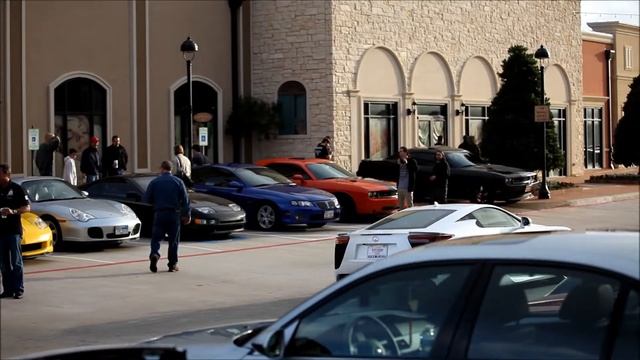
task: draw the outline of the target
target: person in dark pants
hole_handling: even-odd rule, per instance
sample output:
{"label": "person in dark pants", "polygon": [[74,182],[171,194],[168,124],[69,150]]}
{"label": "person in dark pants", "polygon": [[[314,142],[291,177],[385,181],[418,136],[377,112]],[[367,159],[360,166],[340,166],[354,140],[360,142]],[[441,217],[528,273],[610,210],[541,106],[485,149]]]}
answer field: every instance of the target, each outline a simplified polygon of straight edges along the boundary
{"label": "person in dark pants", "polygon": [[11,168],[6,164],[0,164],[0,266],[2,277],[3,292],[0,296],[2,298],[12,297],[16,299],[22,298],[24,293],[23,270],[23,264],[21,250],[22,231],[21,214],[30,211],[30,206],[28,198],[22,189],[19,185],[11,181]]}
{"label": "person in dark pants", "polygon": [[433,168],[433,175],[430,176],[430,180],[433,185],[433,200],[438,203],[443,204],[447,202],[448,180],[450,173],[450,168],[448,163],[442,151],[437,151],[435,155],[436,162]]}
{"label": "person in dark pants", "polygon": [[115,135],[112,138],[112,145],[106,148],[104,154],[102,161],[104,169],[104,175],[109,176],[122,175],[127,169],[128,157],[126,149],[120,144],[120,140],[119,136]]}
{"label": "person in dark pants", "polygon": [[81,158],[81,172],[85,174],[86,178],[86,183],[91,183],[98,180],[100,178],[101,166],[101,160],[99,152],[98,153],[99,138],[93,135],[90,140],[90,146],[85,149],[82,153]]}
{"label": "person in dark pants", "polygon": [[160,242],[166,235],[169,243],[168,250],[168,264],[169,272],[174,272],[179,270],[177,265],[178,261],[178,247],[180,239],[180,230],[181,224],[187,225],[190,221],[190,203],[186,188],[182,180],[171,173],[172,165],[170,161],[163,161],[160,168],[161,174],[150,182],[144,196],[144,201],[153,205],[154,211],[154,219],[152,231],[150,259],[150,272],[157,272],[157,263],[160,258]]}
{"label": "person in dark pants", "polygon": [[402,146],[399,150],[398,155],[399,155],[398,164],[398,175],[397,186],[399,206],[400,210],[414,206],[413,205],[413,194],[415,186],[417,170],[417,161],[409,156],[408,151],[406,147]]}
{"label": "person in dark pants", "polygon": [[35,161],[40,175],[43,176],[52,176],[53,170],[52,171],[53,163],[53,154],[58,148],[60,144],[60,138],[52,133],[47,133],[45,136],[45,141],[41,143],[37,152]]}

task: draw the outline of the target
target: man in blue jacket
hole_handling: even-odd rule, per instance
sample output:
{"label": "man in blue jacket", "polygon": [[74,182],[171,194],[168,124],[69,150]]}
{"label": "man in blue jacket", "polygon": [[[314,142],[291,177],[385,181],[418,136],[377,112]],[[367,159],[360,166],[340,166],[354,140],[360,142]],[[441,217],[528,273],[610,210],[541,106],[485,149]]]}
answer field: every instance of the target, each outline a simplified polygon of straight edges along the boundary
{"label": "man in blue jacket", "polygon": [[168,250],[168,264],[169,272],[174,272],[179,270],[177,265],[178,261],[178,246],[180,239],[180,230],[181,224],[187,225],[190,221],[190,203],[186,188],[182,180],[171,173],[172,166],[170,161],[162,161],[160,168],[160,175],[151,181],[148,186],[144,196],[144,201],[153,205],[154,211],[154,219],[152,231],[150,259],[150,272],[157,272],[157,263],[160,258],[160,242],[166,235],[169,243]]}

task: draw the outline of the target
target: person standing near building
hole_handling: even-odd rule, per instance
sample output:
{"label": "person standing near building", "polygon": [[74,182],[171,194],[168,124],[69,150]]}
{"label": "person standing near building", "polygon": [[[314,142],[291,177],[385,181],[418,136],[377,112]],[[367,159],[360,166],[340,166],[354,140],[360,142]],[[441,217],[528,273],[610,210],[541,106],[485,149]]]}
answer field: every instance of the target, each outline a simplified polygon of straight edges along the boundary
{"label": "person standing near building", "polygon": [[200,146],[196,144],[192,145],[192,157],[191,162],[193,166],[200,166],[208,164],[209,162],[208,158],[200,151]]}
{"label": "person standing near building", "polygon": [[76,166],[75,161],[77,157],[77,151],[73,148],[71,148],[68,153],[68,157],[67,155],[64,159],[63,179],[68,182],[72,185],[77,186],[77,177]]}
{"label": "person standing near building", "polygon": [[126,149],[121,145],[119,136],[115,135],[112,138],[112,144],[108,147],[106,149],[102,160],[104,168],[104,175],[109,176],[122,175],[127,169],[128,157]]}
{"label": "person standing near building", "polygon": [[176,145],[174,148],[174,152],[175,156],[173,160],[173,174],[178,177],[184,182],[185,186],[190,187],[193,185],[191,179],[191,162],[184,154],[184,149],[182,145]]}
{"label": "person standing near building", "polygon": [[47,133],[45,136],[45,141],[41,143],[37,152],[35,161],[40,175],[43,176],[52,176],[53,174],[52,170],[53,166],[53,154],[58,148],[60,144],[60,138],[52,133]]}
{"label": "person standing near building", "polygon": [[447,202],[448,180],[450,173],[450,167],[446,159],[443,151],[437,151],[435,155],[436,162],[433,168],[433,173],[430,177],[430,180],[433,184],[433,200],[441,204],[445,204]]}
{"label": "person standing near building", "polygon": [[154,219],[152,231],[150,258],[150,272],[157,272],[157,263],[160,258],[160,242],[166,235],[169,243],[168,248],[168,264],[169,272],[174,272],[179,270],[177,265],[178,261],[178,247],[180,239],[180,230],[181,224],[187,225],[190,221],[190,203],[186,188],[182,180],[171,174],[172,168],[171,162],[167,161],[162,161],[160,168],[160,175],[151,181],[148,186],[144,196],[144,201],[153,205],[154,213]]}
{"label": "person standing near building", "polygon": [[21,214],[30,211],[30,206],[28,198],[20,186],[11,180],[11,170],[8,164],[0,164],[0,266],[2,277],[2,281],[3,291],[0,297],[4,298],[11,297],[18,299],[22,298],[24,293],[23,266],[21,251],[22,231]]}
{"label": "person standing near building", "polygon": [[99,152],[98,153],[99,138],[93,135],[90,139],[90,146],[85,149],[82,153],[81,158],[81,172],[85,174],[86,178],[86,183],[91,183],[98,180],[100,178],[101,164],[101,160]]}
{"label": "person standing near building", "polygon": [[397,184],[399,207],[400,210],[413,206],[413,194],[415,186],[417,170],[417,164],[415,159],[409,157],[408,151],[406,147],[402,146],[399,150],[398,168],[399,167]]}
{"label": "person standing near building", "polygon": [[331,137],[329,136],[325,136],[320,143],[319,142],[314,150],[315,155],[316,156],[314,157],[323,159],[332,160],[333,156],[333,151],[331,145]]}

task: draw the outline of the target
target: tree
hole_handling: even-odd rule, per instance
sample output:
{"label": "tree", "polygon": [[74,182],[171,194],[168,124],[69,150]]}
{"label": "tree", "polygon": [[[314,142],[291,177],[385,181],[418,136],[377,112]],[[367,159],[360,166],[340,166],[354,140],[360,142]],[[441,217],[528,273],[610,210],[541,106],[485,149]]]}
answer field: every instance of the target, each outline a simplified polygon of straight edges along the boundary
{"label": "tree", "polygon": [[[502,72],[498,74],[502,84],[500,89],[494,98],[488,111],[488,119],[482,129],[482,139],[481,146],[483,157],[488,158],[491,162],[533,170],[543,169],[543,124],[534,122],[534,105],[540,105],[541,92],[540,75],[536,60],[526,47],[517,45],[508,49],[509,57],[502,62]],[[547,145],[547,170],[563,167],[564,162],[563,155],[559,148],[558,141],[553,123],[549,122],[547,126],[546,137]],[[550,103],[545,99],[545,105]]]}
{"label": "tree", "polygon": [[630,85],[630,91],[623,106],[623,116],[619,121],[616,127],[613,148],[613,158],[616,163],[626,165],[624,166],[640,165],[640,149],[635,143],[640,135],[640,76],[636,76]]}
{"label": "tree", "polygon": [[236,110],[231,113],[227,121],[226,127],[227,133],[231,135],[236,139],[243,139],[251,143],[254,133],[260,139],[268,139],[277,137],[279,120],[278,115],[278,108],[276,103],[269,103],[260,99],[249,96],[239,98]]}

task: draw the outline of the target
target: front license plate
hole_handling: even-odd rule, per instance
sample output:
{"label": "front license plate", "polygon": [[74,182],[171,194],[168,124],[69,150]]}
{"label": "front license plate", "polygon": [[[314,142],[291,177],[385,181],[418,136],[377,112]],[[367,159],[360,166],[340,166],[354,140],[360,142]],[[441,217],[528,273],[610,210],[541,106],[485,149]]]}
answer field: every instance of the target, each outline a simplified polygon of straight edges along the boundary
{"label": "front license plate", "polygon": [[387,245],[368,245],[367,248],[367,258],[370,259],[377,259],[386,258],[388,255],[388,249]]}
{"label": "front license plate", "polygon": [[114,230],[115,235],[123,235],[128,234],[128,225],[124,225],[120,226],[115,226],[115,232]]}
{"label": "front license plate", "polygon": [[334,210],[328,210],[324,212],[324,219],[330,219],[334,217]]}

